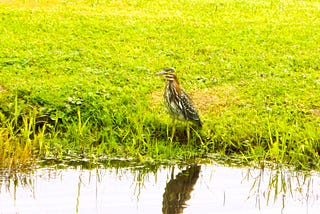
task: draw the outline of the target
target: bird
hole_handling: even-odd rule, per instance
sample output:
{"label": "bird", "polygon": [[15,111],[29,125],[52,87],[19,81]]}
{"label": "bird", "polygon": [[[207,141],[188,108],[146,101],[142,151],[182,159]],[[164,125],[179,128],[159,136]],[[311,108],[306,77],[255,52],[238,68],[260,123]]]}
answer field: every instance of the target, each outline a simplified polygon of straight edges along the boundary
{"label": "bird", "polygon": [[175,68],[166,68],[161,71],[156,73],[156,75],[160,75],[165,77],[167,81],[164,92],[164,99],[166,107],[170,115],[173,120],[173,124],[171,140],[172,142],[175,132],[176,120],[185,121],[187,122],[187,131],[188,143],[190,136],[189,125],[189,121],[195,124],[201,128],[202,126],[202,122],[191,98],[187,92],[180,86],[179,81],[175,73]]}

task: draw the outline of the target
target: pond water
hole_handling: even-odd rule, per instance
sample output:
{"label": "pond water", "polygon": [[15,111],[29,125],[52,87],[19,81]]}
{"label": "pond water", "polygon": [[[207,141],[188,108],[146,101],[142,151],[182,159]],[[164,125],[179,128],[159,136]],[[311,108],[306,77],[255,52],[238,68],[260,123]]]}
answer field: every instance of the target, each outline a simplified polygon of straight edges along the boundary
{"label": "pond water", "polygon": [[150,213],[154,214],[159,213],[173,214],[178,213],[272,213],[320,213],[319,197],[320,191],[320,175],[316,173],[293,172],[283,169],[277,170],[227,167],[216,164],[199,165],[179,166],[142,166],[136,165],[100,167],[92,169],[85,169],[81,166],[60,168],[54,167],[40,168],[28,173],[13,174],[9,177],[0,172],[0,213]]}

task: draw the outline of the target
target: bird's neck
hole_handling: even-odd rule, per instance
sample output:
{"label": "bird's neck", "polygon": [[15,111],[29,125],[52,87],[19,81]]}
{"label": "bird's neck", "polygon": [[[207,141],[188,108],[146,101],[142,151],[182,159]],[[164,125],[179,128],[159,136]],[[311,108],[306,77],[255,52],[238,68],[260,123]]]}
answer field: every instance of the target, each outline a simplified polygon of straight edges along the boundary
{"label": "bird's neck", "polygon": [[170,87],[174,89],[175,89],[178,94],[181,94],[182,89],[181,88],[178,81],[176,80],[170,80],[168,81],[169,87]]}

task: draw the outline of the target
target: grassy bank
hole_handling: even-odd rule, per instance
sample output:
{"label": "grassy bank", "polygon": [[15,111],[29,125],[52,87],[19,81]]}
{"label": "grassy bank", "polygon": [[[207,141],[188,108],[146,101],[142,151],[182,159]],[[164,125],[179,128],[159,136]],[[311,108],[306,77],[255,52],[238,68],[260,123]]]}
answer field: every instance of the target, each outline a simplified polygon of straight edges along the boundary
{"label": "grassy bank", "polygon": [[[315,1],[263,1],[207,0],[147,1],[143,0],[129,1],[88,1],[31,0],[27,1],[1,1],[0,6],[0,125],[0,167],[14,168],[28,165],[39,159],[81,156],[95,160],[101,157],[135,158],[144,161],[185,161],[190,159],[215,156],[228,157],[233,156],[245,163],[268,161],[290,165],[299,168],[320,168],[319,154],[320,148],[320,60],[319,56],[320,26],[320,5]],[[184,124],[180,123],[173,144],[168,141],[172,124],[162,102],[162,93],[165,82],[152,74],[165,67],[175,67],[182,86],[192,95],[204,123],[203,130],[193,130],[191,142],[187,145]]]}

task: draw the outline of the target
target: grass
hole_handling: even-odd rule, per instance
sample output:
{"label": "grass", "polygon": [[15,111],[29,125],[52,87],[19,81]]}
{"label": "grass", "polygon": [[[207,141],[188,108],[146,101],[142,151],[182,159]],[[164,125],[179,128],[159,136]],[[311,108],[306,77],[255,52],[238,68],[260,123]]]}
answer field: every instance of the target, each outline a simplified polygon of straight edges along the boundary
{"label": "grass", "polygon": [[[0,168],[18,169],[34,165],[39,159],[60,158],[79,156],[96,160],[102,157],[115,158],[133,158],[141,161],[178,162],[219,156],[223,159],[232,157],[244,164],[271,162],[306,169],[320,169],[320,77],[319,68],[320,6],[317,1],[264,1],[211,0],[107,1],[14,0],[0,2],[0,44]],[[175,67],[182,86],[192,95],[204,123],[204,129],[192,131],[191,143],[187,144],[184,123],[178,124],[176,137],[171,144],[166,130],[171,130],[171,121],[163,105],[162,96],[164,81],[152,74],[165,67]]]}

